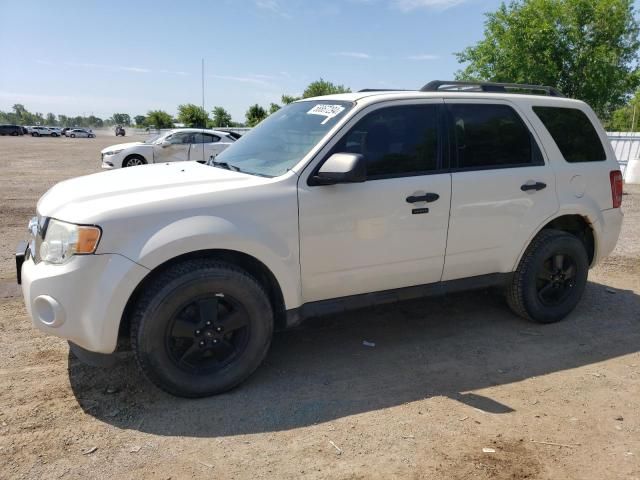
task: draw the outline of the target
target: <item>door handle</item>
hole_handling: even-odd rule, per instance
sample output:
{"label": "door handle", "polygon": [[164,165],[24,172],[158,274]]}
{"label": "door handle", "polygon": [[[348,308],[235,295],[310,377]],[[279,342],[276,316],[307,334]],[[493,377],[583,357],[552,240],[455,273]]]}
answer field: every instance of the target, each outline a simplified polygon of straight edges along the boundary
{"label": "door handle", "polygon": [[425,193],[427,194],[417,196],[415,195],[408,196],[405,201],[409,203],[424,202],[430,203],[439,199],[439,195],[435,193]]}
{"label": "door handle", "polygon": [[524,191],[528,191],[533,190],[538,191],[543,189],[547,186],[545,183],[541,182],[535,182],[537,183],[529,184],[524,184],[521,186],[521,190]]}

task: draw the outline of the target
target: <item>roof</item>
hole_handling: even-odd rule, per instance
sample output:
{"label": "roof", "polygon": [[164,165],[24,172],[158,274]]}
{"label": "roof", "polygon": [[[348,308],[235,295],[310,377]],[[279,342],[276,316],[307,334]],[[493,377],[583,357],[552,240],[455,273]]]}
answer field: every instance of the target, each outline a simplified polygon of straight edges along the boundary
{"label": "roof", "polygon": [[569,104],[584,103],[580,101],[563,97],[551,96],[532,94],[508,93],[449,91],[424,92],[417,90],[386,90],[384,91],[365,91],[308,98],[298,101],[327,101],[327,100],[355,102],[359,104],[363,104],[376,103],[381,101],[385,101],[407,99],[426,99],[430,98],[447,99],[490,99],[497,100],[499,99],[512,101],[516,103],[520,102],[529,103],[552,104],[564,103]]}
{"label": "roof", "polygon": [[221,130],[202,128],[176,128],[169,130],[172,132],[188,132],[201,133],[201,132],[208,133],[214,133],[218,135],[226,135],[230,132],[224,131],[226,130]]}

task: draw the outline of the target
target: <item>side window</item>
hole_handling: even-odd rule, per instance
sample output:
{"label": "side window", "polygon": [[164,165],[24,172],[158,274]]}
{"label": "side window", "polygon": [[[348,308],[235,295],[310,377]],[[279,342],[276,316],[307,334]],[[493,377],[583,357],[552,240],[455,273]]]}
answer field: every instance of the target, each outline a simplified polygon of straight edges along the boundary
{"label": "side window", "polygon": [[566,161],[571,163],[582,162],[602,161],[606,160],[606,154],[596,131],[588,117],[579,109],[570,108],[533,106],[534,112],[542,122],[552,137]]}
{"label": "side window", "polygon": [[194,143],[191,141],[193,138],[193,134],[187,133],[177,133],[165,139],[171,144],[185,144]]}
{"label": "side window", "polygon": [[196,133],[195,136],[195,142],[193,143],[215,143],[220,141],[220,137],[211,134],[205,133]]}
{"label": "side window", "polygon": [[490,104],[448,104],[453,124],[453,134],[459,169],[480,169],[530,165],[543,163],[541,154],[530,132],[517,113],[510,107],[506,105]]}
{"label": "side window", "polygon": [[365,116],[347,133],[333,149],[332,153],[343,152],[364,154],[367,164],[367,176],[372,179],[397,176],[413,175],[438,170],[438,105],[411,105],[382,108]]}

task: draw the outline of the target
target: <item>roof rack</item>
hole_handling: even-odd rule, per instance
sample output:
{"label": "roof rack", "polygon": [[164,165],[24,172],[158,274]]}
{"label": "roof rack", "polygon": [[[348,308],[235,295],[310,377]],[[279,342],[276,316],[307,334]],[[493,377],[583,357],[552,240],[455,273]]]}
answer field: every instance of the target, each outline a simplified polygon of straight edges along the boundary
{"label": "roof rack", "polygon": [[370,88],[366,88],[358,91],[358,93],[367,92],[376,92],[395,91],[408,91],[410,90],[402,89],[384,89]]}
{"label": "roof rack", "polygon": [[562,93],[554,87],[539,85],[522,84],[512,83],[500,83],[476,81],[448,81],[434,80],[423,86],[419,91],[424,92],[451,91],[470,93],[484,92],[497,93],[521,93],[542,92],[545,96],[565,97]]}

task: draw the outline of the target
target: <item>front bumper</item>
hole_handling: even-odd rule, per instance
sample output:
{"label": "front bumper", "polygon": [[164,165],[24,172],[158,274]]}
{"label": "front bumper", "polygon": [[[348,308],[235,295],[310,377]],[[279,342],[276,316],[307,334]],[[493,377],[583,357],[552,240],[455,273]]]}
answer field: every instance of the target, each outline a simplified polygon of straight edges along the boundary
{"label": "front bumper", "polygon": [[42,262],[36,264],[28,254],[21,267],[22,289],[26,307],[34,326],[45,333],[66,339],[91,352],[112,353],[116,348],[119,326],[127,302],[135,288],[146,275],[149,270],[118,254],[74,256],[68,263],[61,265],[53,265]]}

